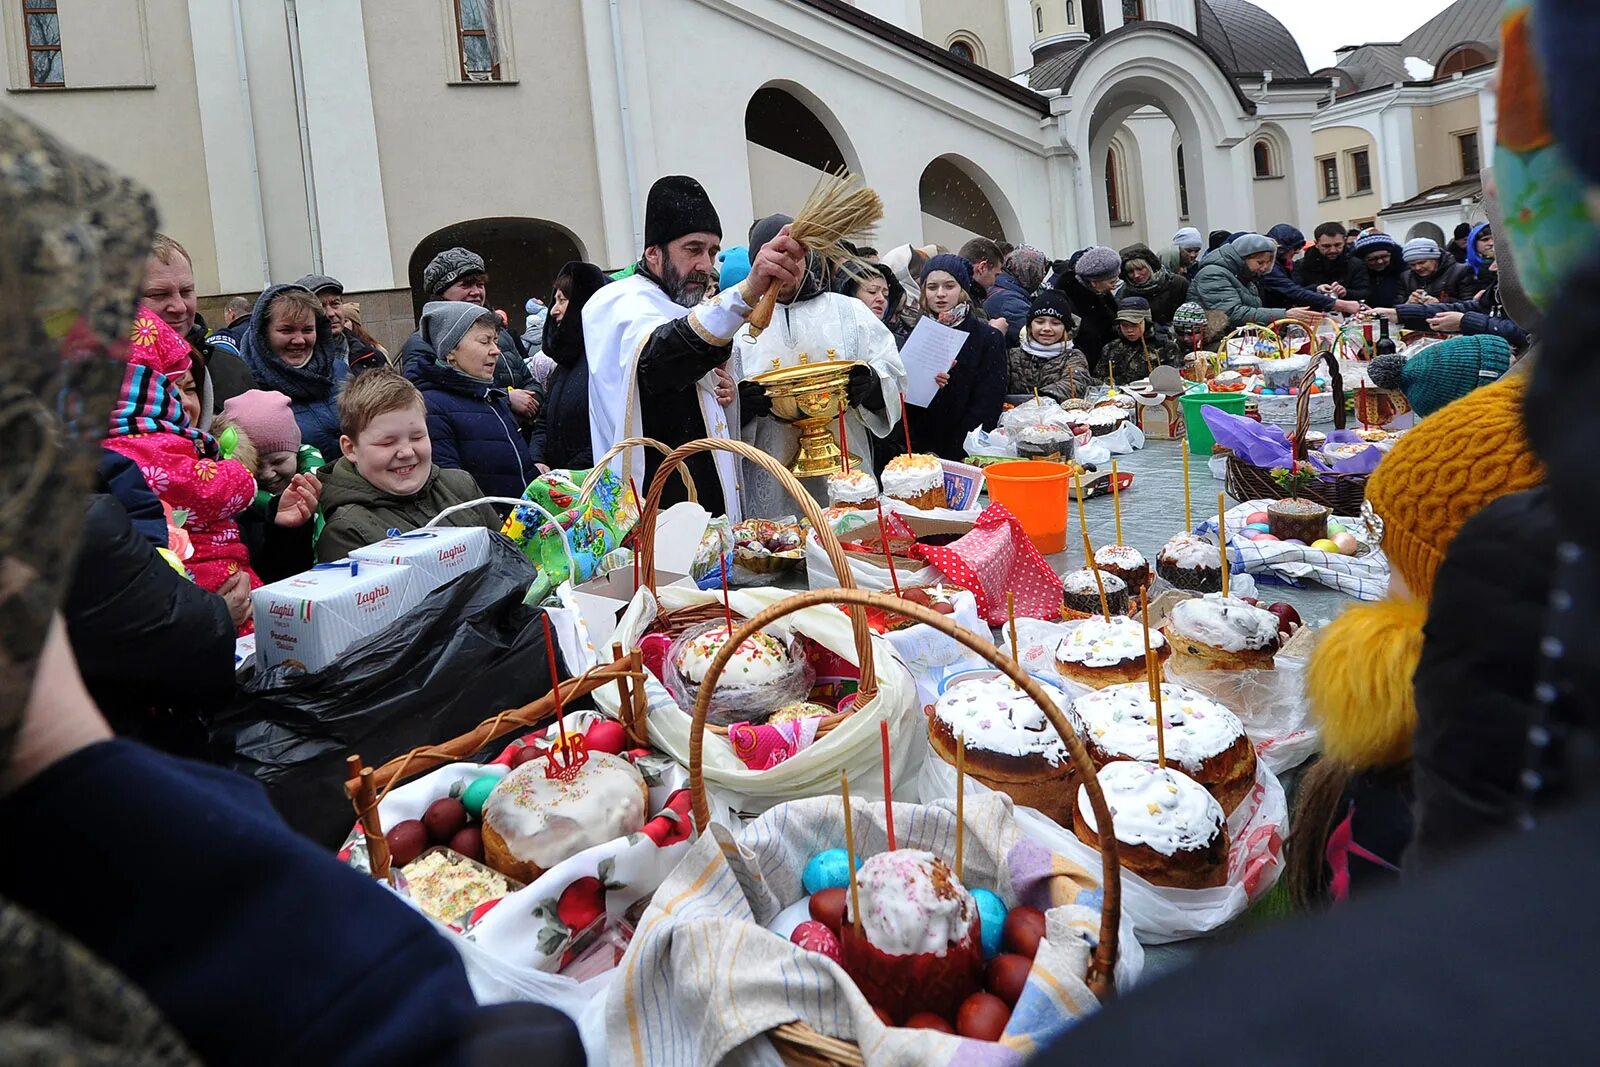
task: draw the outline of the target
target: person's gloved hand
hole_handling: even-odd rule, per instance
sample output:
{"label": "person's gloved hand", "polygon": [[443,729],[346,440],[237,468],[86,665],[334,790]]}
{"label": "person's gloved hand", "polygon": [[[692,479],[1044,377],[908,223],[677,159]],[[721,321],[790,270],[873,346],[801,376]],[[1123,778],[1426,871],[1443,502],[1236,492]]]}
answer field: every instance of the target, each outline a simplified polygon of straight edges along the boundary
{"label": "person's gloved hand", "polygon": [[738,383],[741,418],[746,420],[771,414],[772,408],[772,401],[761,384],[751,380],[743,380]]}
{"label": "person's gloved hand", "polygon": [[863,407],[880,412],[884,410],[884,399],[877,375],[870,367],[862,365],[851,367],[847,389],[847,401],[849,407]]}

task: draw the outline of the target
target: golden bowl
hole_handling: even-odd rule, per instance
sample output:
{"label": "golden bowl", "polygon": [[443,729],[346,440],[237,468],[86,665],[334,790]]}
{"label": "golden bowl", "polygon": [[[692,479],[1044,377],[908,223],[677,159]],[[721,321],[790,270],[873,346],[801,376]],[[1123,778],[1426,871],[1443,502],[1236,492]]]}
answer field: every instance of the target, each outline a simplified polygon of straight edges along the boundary
{"label": "golden bowl", "polygon": [[847,389],[850,371],[858,362],[837,360],[802,364],[757,375],[751,379],[763,386],[772,403],[772,416],[795,425],[800,435],[799,452],[790,470],[799,478],[827,476],[842,470],[842,442],[835,442],[832,431],[839,414],[847,405]]}

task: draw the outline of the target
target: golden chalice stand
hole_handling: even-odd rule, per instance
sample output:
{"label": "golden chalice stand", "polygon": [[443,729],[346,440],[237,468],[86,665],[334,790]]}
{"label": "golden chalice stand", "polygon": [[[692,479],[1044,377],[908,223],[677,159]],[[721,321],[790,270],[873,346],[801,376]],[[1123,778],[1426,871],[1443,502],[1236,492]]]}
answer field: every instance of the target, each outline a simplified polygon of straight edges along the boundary
{"label": "golden chalice stand", "polygon": [[[837,360],[802,364],[754,376],[752,380],[762,385],[772,402],[772,413],[775,418],[793,424],[799,433],[799,451],[790,471],[799,479],[822,477],[842,471],[842,441],[836,443],[832,431],[847,403],[847,388],[851,368],[862,364],[852,361]],[[858,469],[859,459],[851,455],[852,469]]]}

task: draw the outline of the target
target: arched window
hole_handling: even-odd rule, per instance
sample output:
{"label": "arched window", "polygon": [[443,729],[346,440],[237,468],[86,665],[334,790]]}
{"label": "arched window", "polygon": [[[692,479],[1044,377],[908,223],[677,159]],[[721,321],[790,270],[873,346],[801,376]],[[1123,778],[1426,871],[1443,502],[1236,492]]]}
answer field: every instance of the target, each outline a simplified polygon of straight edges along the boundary
{"label": "arched window", "polygon": [[1459,45],[1448,52],[1437,67],[1434,75],[1436,79],[1491,63],[1494,59],[1485,48],[1473,43]]}
{"label": "arched window", "polygon": [[949,50],[952,55],[969,62],[974,61],[974,55],[973,50],[970,44],[964,40],[958,39],[950,44]]}
{"label": "arched window", "polygon": [[1065,13],[1067,22],[1069,26],[1077,22],[1077,17],[1075,0],[1065,0]]}
{"label": "arched window", "polygon": [[1275,176],[1275,171],[1272,147],[1265,139],[1255,141],[1252,149],[1253,155],[1254,177],[1259,178],[1267,178]]}
{"label": "arched window", "polygon": [[1183,145],[1180,143],[1176,149],[1177,184],[1180,208],[1180,217],[1186,220],[1190,217],[1189,196],[1187,186],[1186,169]]}
{"label": "arched window", "polygon": [[959,58],[981,66],[985,64],[986,58],[982,45],[976,36],[967,30],[958,31],[947,38],[946,47],[951,54]]}
{"label": "arched window", "polygon": [[1116,148],[1108,148],[1105,165],[1105,186],[1109,221],[1114,224],[1126,221],[1119,175],[1120,164]]}
{"label": "arched window", "polygon": [[1036,29],[1036,33],[1043,33],[1043,23],[1042,6],[1036,5],[1034,8],[1034,12]]}

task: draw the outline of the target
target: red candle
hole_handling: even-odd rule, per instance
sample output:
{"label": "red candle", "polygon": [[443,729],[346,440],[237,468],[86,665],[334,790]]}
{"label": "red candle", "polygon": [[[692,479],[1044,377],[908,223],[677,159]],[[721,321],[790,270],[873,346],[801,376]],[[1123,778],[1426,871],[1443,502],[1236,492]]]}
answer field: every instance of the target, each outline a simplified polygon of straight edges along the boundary
{"label": "red candle", "polygon": [[721,561],[721,584],[724,603],[727,632],[730,639],[734,632],[734,627],[729,599],[729,590],[727,573],[730,562],[728,555],[724,555]]}
{"label": "red candle", "polygon": [[901,405],[901,416],[906,445],[906,454],[910,455],[914,453],[909,425],[909,416],[903,391],[899,394]]}
{"label": "red candle", "polygon": [[838,414],[839,444],[843,469],[846,474],[850,474],[850,454],[848,448],[844,412],[844,408],[841,404]]}
{"label": "red candle", "polygon": [[889,532],[885,522],[881,499],[876,502],[880,532],[880,536],[885,554],[886,566],[890,573],[896,597],[902,596],[893,560]]}

